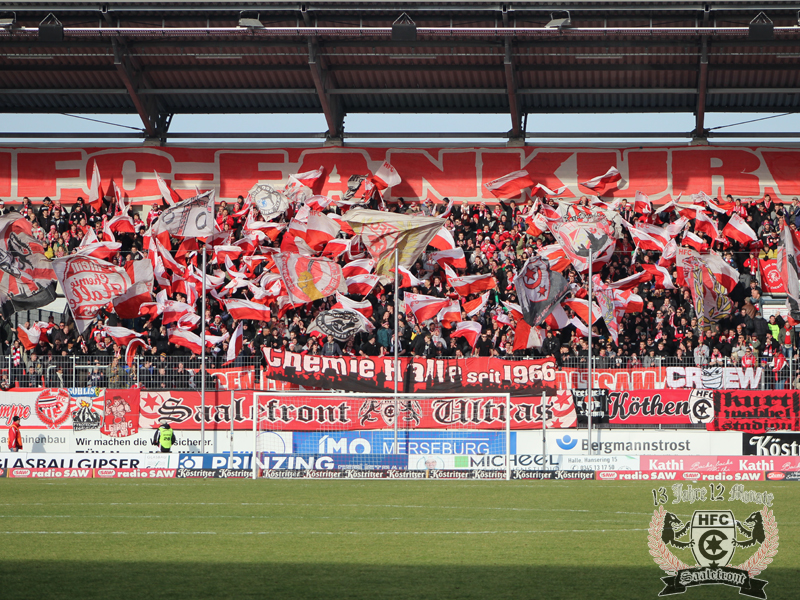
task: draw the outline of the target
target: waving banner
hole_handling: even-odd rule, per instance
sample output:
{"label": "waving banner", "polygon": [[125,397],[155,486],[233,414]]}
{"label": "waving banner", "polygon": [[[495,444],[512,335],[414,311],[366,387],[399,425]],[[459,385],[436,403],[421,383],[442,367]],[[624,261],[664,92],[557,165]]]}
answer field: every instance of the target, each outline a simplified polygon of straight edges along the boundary
{"label": "waving banner", "polygon": [[337,292],[346,293],[348,289],[340,266],[332,260],[312,257],[291,253],[281,253],[274,255],[275,264],[278,268],[287,290],[287,294],[292,303],[296,304],[310,302],[324,298]]}
{"label": "waving banner", "polygon": [[55,300],[55,276],[51,263],[45,256],[42,244],[31,235],[31,224],[17,213],[13,212],[0,218],[0,302],[6,315],[22,310],[28,310],[44,306]]}
{"label": "waving banner", "polygon": [[153,226],[154,233],[165,231],[176,237],[205,237],[214,233],[214,206],[215,194],[214,189],[181,202],[164,210]]}
{"label": "waving banner", "polygon": [[83,332],[95,318],[98,312],[127,291],[132,283],[126,270],[103,260],[87,256],[75,255],[53,261],[53,267],[63,290],[79,333]]}

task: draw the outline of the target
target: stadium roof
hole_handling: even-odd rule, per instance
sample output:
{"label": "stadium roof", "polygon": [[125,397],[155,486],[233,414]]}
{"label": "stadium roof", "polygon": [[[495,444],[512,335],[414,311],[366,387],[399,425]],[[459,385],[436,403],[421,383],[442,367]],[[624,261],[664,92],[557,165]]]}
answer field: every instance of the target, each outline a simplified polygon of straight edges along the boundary
{"label": "stadium roof", "polygon": [[[387,2],[313,0],[305,3],[276,1],[267,3],[192,0],[167,2],[32,2],[0,2],[0,111],[8,113],[139,113],[143,123],[142,137],[166,140],[172,115],[194,113],[324,113],[331,141],[341,140],[346,113],[508,113],[511,139],[522,140],[527,116],[539,113],[691,112],[696,115],[695,137],[705,138],[705,112],[795,112],[800,104],[798,3],[777,1],[762,3],[736,0],[607,2],[576,0],[569,2],[463,2],[454,0]],[[408,17],[405,29],[392,27],[404,13]]]}

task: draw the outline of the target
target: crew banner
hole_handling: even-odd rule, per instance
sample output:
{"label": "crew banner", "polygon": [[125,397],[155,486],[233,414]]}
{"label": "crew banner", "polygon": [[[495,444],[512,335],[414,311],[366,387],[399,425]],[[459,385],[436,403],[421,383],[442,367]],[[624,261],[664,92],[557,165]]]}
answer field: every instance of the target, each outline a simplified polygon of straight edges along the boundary
{"label": "crew banner", "polygon": [[386,198],[449,198],[457,201],[497,201],[483,185],[517,170],[527,169],[533,181],[554,190],[566,185],[562,197],[571,198],[584,194],[577,182],[586,182],[615,164],[627,185],[623,189],[606,192],[603,196],[632,197],[637,189],[659,203],[702,191],[713,196],[761,197],[770,193],[774,199],[789,200],[800,193],[800,150],[787,148],[743,147],[556,148],[530,146],[518,148],[287,148],[117,147],[65,148],[51,147],[0,147],[0,197],[17,203],[27,196],[36,202],[46,196],[71,205],[78,196],[88,198],[95,163],[104,182],[114,180],[133,204],[148,204],[161,199],[156,172],[184,199],[196,195],[195,188],[214,190],[218,200],[232,202],[258,182],[283,188],[291,174],[323,169],[327,173],[337,173],[338,177],[328,177],[320,195],[342,199],[348,191],[348,177],[373,173],[388,161],[399,175],[402,181],[385,191]]}

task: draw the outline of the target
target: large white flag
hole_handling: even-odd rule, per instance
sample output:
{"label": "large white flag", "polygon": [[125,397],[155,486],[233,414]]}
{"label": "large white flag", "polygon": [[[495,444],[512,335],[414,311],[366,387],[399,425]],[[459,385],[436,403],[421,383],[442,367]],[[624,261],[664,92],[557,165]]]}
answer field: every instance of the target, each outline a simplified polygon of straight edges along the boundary
{"label": "large white flag", "polygon": [[175,237],[205,237],[214,234],[214,211],[215,193],[213,189],[197,196],[187,199],[164,210],[154,224],[153,229],[155,234],[166,231]]}

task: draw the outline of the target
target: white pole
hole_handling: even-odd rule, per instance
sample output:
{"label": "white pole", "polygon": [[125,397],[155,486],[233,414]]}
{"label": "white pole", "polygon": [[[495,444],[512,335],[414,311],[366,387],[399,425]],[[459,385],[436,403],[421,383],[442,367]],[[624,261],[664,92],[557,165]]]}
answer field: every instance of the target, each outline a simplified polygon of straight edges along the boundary
{"label": "white pole", "polygon": [[234,406],[235,402],[234,391],[232,388],[231,393],[231,402],[229,415],[230,423],[230,459],[229,464],[233,465],[232,464],[232,460],[234,452]]}
{"label": "white pole", "polygon": [[399,418],[398,393],[399,359],[398,315],[399,307],[399,258],[398,246],[395,246],[394,259],[395,270],[394,289],[394,358],[393,370],[394,374],[393,380],[394,390],[394,454],[399,454],[398,441],[398,424]]}
{"label": "white pole", "polygon": [[252,461],[253,479],[258,479],[258,461],[257,457],[258,451],[258,443],[257,441],[258,433],[257,429],[258,425],[258,394],[254,392],[253,397],[252,413],[253,429],[253,448]]}
{"label": "white pole", "polygon": [[543,393],[541,398],[542,416],[542,430],[543,452],[543,462],[544,470],[546,470],[548,465],[547,462],[546,434],[547,406],[546,393]]}
{"label": "white pole", "polygon": [[506,394],[506,415],[505,432],[506,454],[506,480],[511,480],[510,449],[510,434],[511,412],[510,394]]}
{"label": "white pole", "polygon": [[589,247],[588,294],[588,352],[587,373],[588,379],[587,383],[586,402],[588,421],[587,433],[588,441],[588,453],[593,455],[592,448],[592,414],[593,410],[592,393],[592,350],[593,324],[592,305],[593,301],[592,280],[592,251]]}
{"label": "white pole", "polygon": [[206,355],[205,341],[206,325],[205,312],[206,314],[206,269],[207,249],[204,242],[202,257],[202,297],[201,328],[201,369],[200,367],[201,380],[201,453],[206,453],[205,440],[205,413],[206,371],[205,359]]}

